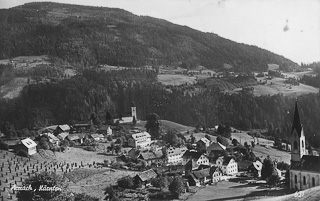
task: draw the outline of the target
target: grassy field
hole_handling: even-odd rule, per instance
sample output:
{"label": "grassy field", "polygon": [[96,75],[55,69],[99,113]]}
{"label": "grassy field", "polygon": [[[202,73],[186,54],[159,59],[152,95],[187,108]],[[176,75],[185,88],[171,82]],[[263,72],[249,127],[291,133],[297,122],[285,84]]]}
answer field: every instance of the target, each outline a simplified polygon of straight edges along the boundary
{"label": "grassy field", "polygon": [[15,78],[10,82],[9,83],[4,85],[0,87],[0,97],[10,99],[18,97],[24,86],[26,86],[28,83],[28,78],[18,77],[20,78]]}
{"label": "grassy field", "polygon": [[186,75],[178,74],[159,74],[158,77],[158,81],[165,85],[181,85],[186,83],[189,84],[194,84],[196,82],[196,78],[195,77],[191,77]]}
{"label": "grassy field", "polygon": [[[16,57],[12,59],[12,63],[15,68],[19,68],[28,69],[32,68],[40,64],[50,64],[49,59],[47,55],[41,55],[39,56],[22,56]],[[10,63],[9,59],[2,59],[4,60],[0,60],[0,64],[6,64]]]}
{"label": "grassy field", "polygon": [[301,197],[297,197],[297,193],[296,196],[294,193],[292,194],[276,197],[270,197],[259,199],[259,201],[316,201],[320,200],[320,187],[318,186],[313,188],[307,189],[305,190],[300,192]]}
{"label": "grassy field", "polygon": [[[266,81],[268,82],[264,85],[259,85],[253,86],[254,88],[254,95],[258,96],[265,95],[273,95],[281,93],[285,96],[297,96],[310,93],[318,93],[319,89],[308,85],[302,84],[298,86],[291,86],[288,84],[283,83],[287,79],[281,78],[274,78]],[[299,77],[303,75],[303,74],[307,74],[309,72],[302,72],[298,73],[284,73],[289,77]],[[257,78],[259,83],[261,81],[259,80],[265,81],[265,78]]]}
{"label": "grassy field", "polygon": [[189,201],[221,201],[230,200],[234,201],[239,200],[239,201],[246,200],[251,197],[261,196],[268,195],[274,195],[276,196],[283,195],[283,191],[279,191],[274,189],[270,189],[266,187],[258,186],[247,184],[242,183],[225,181],[222,181],[217,183],[217,185],[209,186],[207,186],[194,194],[187,199]]}

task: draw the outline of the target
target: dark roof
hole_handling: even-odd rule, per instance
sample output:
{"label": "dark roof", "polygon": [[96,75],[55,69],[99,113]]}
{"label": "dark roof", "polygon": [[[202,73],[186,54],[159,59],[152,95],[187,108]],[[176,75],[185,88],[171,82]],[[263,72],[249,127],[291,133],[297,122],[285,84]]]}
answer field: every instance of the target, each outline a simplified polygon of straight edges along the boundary
{"label": "dark roof", "polygon": [[204,169],[195,171],[193,171],[191,175],[194,176],[195,179],[200,179],[205,177],[210,176],[210,168],[208,168]]}
{"label": "dark roof", "polygon": [[194,151],[187,150],[183,155],[183,158],[191,158],[197,160],[203,155],[203,153]]}
{"label": "dark roof", "polygon": [[301,170],[305,170],[310,171],[320,172],[320,158],[319,156],[305,155],[304,155],[301,160],[301,164],[300,166]]}
{"label": "dark roof", "polygon": [[294,117],[293,121],[291,134],[293,134],[293,131],[296,130],[299,137],[301,136],[302,126],[300,120],[300,118],[298,108],[297,102],[296,100],[295,105]]}
{"label": "dark roof", "polygon": [[133,158],[138,158],[140,155],[141,151],[137,149],[133,148],[130,150],[129,149],[128,155],[132,157]]}
{"label": "dark roof", "polygon": [[144,182],[145,181],[149,180],[156,177],[157,176],[156,172],[152,169],[148,169],[150,170],[147,170],[143,172],[137,174],[136,176],[140,178],[140,180]]}
{"label": "dark roof", "polygon": [[143,160],[150,160],[160,158],[163,156],[162,151],[157,151],[153,152],[150,151],[146,152],[141,152],[140,154],[140,158],[141,156]]}
{"label": "dark roof", "polygon": [[231,159],[234,159],[231,157],[226,156],[228,157],[224,157],[223,161],[223,165],[228,165]]}
{"label": "dark roof", "polygon": [[199,166],[194,160],[190,160],[185,164],[185,168],[188,169],[189,169],[193,170],[198,168]]}

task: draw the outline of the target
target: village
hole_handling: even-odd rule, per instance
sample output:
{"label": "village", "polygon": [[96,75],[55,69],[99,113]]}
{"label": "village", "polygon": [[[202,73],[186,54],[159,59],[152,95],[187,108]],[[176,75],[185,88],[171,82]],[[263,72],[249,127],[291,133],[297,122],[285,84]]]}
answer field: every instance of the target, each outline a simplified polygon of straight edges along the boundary
{"label": "village", "polygon": [[[38,136],[15,140],[1,139],[1,149],[6,150],[1,152],[1,187],[1,200],[15,200],[16,191],[12,190],[13,185],[21,185],[25,179],[41,171],[50,171],[66,175],[72,184],[70,188],[76,191],[83,191],[83,188],[95,186],[102,184],[116,186],[126,189],[131,189],[128,194],[127,190],[118,196],[125,200],[133,199],[137,196],[147,196],[157,198],[161,197],[165,200],[177,198],[176,194],[186,199],[209,184],[215,187],[221,182],[249,183],[253,185],[259,185],[265,188],[272,186],[284,186],[286,169],[282,160],[280,170],[276,167],[278,158],[260,157],[254,155],[253,148],[260,145],[258,140],[244,141],[243,146],[238,139],[216,134],[223,128],[218,126],[205,133],[202,128],[180,132],[175,129],[164,131],[164,135],[158,139],[153,138],[146,130],[145,125],[137,117],[136,107],[131,105],[131,116],[114,119],[111,123],[103,125],[92,133],[92,124],[56,125],[43,128],[38,131]],[[271,174],[277,175],[277,180],[268,182],[265,180],[266,176],[262,172],[265,158],[272,162]],[[172,182],[180,182],[181,187],[162,193],[163,189],[170,188]],[[90,194],[100,198],[103,190],[99,188],[98,192]],[[86,179],[96,176],[100,178],[86,180]],[[225,128],[222,134],[230,132]],[[175,196],[172,197],[172,192],[176,192]],[[180,181],[174,181],[177,177]],[[288,152],[291,148],[287,146]],[[240,132],[236,130],[232,132]]]}

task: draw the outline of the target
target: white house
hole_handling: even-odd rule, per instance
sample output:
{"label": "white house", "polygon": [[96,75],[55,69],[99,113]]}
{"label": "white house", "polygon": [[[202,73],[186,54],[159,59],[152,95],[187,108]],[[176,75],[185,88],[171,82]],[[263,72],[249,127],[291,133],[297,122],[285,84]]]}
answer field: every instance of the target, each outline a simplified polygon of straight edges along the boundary
{"label": "white house", "polygon": [[28,138],[21,140],[21,142],[24,147],[21,147],[21,149],[25,150],[29,155],[33,155],[33,154],[37,153],[36,147],[37,145],[32,139]]}
{"label": "white house", "polygon": [[144,149],[150,147],[151,141],[151,135],[147,132],[143,131],[145,132],[136,133],[131,135],[131,136],[128,140],[128,146],[140,149]]}
{"label": "white house", "polygon": [[175,165],[182,164],[183,160],[182,155],[183,157],[183,155],[188,149],[186,147],[178,148],[171,147],[167,149],[167,164],[170,165]]}
{"label": "white house", "polygon": [[60,141],[56,136],[51,133],[49,133],[45,134],[49,137],[49,141],[53,144],[58,146]]}
{"label": "white house", "polygon": [[233,175],[238,173],[238,165],[236,161],[231,157],[226,157],[222,156],[217,159],[216,162],[215,166],[220,167],[223,173],[223,174],[228,175]]}

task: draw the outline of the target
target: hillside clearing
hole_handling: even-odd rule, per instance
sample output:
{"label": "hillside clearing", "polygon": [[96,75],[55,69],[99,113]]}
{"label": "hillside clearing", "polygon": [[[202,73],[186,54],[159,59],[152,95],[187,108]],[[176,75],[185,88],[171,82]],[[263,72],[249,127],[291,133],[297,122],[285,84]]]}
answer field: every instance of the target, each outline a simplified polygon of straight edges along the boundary
{"label": "hillside clearing", "polygon": [[196,82],[196,78],[180,74],[161,74],[159,75],[158,76],[158,81],[165,85],[175,85],[190,84],[192,85],[193,84]]}
{"label": "hillside clearing", "polygon": [[28,78],[20,77],[19,78],[15,78],[7,84],[4,85],[0,87],[0,97],[10,99],[18,97],[24,86],[26,86],[28,83]]}

